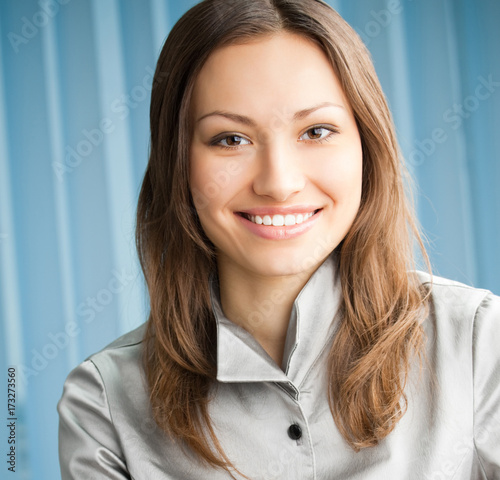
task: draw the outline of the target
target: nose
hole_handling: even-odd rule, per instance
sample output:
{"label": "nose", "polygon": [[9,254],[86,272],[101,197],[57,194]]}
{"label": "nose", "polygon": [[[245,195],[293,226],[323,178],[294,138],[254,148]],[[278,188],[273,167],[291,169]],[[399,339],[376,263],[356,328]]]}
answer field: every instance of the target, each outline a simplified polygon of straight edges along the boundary
{"label": "nose", "polygon": [[270,142],[261,147],[261,151],[259,152],[258,171],[254,178],[253,185],[253,190],[257,195],[267,197],[277,202],[284,202],[303,189],[306,183],[306,178],[303,171],[303,160],[295,149],[284,142]]}

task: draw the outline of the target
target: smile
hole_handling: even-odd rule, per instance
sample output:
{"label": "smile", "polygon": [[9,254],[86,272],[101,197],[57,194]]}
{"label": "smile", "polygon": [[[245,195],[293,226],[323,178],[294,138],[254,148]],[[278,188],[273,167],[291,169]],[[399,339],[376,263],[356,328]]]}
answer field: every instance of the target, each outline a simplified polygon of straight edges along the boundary
{"label": "smile", "polygon": [[280,214],[270,215],[250,215],[244,213],[240,214],[253,223],[258,225],[273,226],[292,226],[297,224],[301,224],[306,221],[314,215],[318,210],[307,213],[289,214],[284,215]]}
{"label": "smile", "polygon": [[239,218],[243,226],[255,235],[267,240],[287,240],[299,237],[314,228],[319,218],[322,216],[323,208],[315,209],[311,207],[286,208],[271,208],[267,209],[261,208],[257,208],[246,211],[235,212],[237,218]]}

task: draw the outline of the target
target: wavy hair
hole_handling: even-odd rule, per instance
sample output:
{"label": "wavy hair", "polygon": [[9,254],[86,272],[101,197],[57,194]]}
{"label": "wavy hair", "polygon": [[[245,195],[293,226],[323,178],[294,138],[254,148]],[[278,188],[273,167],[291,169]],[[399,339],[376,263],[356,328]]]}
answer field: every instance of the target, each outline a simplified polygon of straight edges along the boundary
{"label": "wavy hair", "polygon": [[411,204],[405,193],[406,172],[401,160],[391,116],[368,51],[356,33],[330,6],[319,0],[204,0],[186,13],[171,30],[159,57],[153,83],[150,114],[151,132],[150,155],[138,202],[136,236],[137,250],[149,292],[150,310],[144,344],[144,365],[155,422],[167,433],[194,451],[201,460],[229,471],[233,467],[217,440],[208,411],[211,388],[216,382],[216,322],[210,306],[209,277],[216,267],[214,247],[204,233],[197,217],[189,187],[190,98],[197,75],[211,53],[218,48],[285,31],[304,36],[319,45],[328,57],[354,113],[360,133],[363,149],[362,197],[359,211],[347,235],[336,249],[343,295],[341,322],[332,346],[328,364],[330,409],[337,426],[345,439],[355,450],[375,445],[393,430],[406,408],[405,384],[412,361],[422,353],[424,339],[421,321],[427,298],[414,274],[413,245],[418,245],[428,266],[426,253],[416,225]]}

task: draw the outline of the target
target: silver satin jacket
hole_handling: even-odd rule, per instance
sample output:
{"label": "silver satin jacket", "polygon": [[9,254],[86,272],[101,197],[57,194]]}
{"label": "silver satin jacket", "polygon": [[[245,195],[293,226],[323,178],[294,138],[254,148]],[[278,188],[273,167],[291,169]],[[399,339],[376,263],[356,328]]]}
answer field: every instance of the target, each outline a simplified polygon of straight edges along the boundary
{"label": "silver satin jacket", "polygon": [[[377,446],[356,453],[343,440],[332,418],[327,399],[326,359],[339,318],[340,285],[330,256],[310,279],[295,301],[287,336],[283,365],[277,366],[250,334],[227,319],[221,311],[217,285],[212,283],[212,302],[218,325],[218,380],[209,409],[218,439],[227,455],[239,470],[253,480],[283,479],[312,480],[342,479],[353,480],[456,480],[477,479],[500,480],[500,298],[488,292],[436,277],[433,283],[430,313],[424,323],[427,336],[427,358],[421,373],[415,365],[407,386],[408,410],[393,432]],[[214,480],[231,478],[226,472],[208,467],[159,430],[152,418],[141,361],[141,349],[144,325],[120,338],[81,364],[68,376],[58,408],[60,417],[59,442],[62,479]],[[423,284],[429,284],[429,276],[419,273]]]}

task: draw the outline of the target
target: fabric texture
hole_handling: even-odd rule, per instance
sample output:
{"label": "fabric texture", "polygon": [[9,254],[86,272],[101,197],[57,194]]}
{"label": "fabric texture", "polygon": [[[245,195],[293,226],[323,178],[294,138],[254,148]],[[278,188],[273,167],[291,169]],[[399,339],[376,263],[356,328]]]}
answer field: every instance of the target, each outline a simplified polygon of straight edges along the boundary
{"label": "fabric texture", "polygon": [[[342,438],[333,420],[327,401],[327,355],[339,322],[340,282],[330,256],[310,279],[295,301],[288,331],[283,364],[278,366],[247,331],[233,324],[222,312],[216,283],[212,285],[212,302],[218,325],[218,373],[209,410],[219,440],[226,453],[240,471],[252,479],[324,480],[338,478],[353,480],[407,479],[500,480],[500,298],[487,292],[434,276],[429,314],[424,323],[427,338],[426,357],[422,371],[416,367],[411,371],[407,388],[408,410],[393,432],[377,446],[354,452]],[[122,337],[78,366],[68,377],[58,408],[60,417],[60,461],[63,480],[87,478],[136,479],[228,479],[230,475],[202,464],[188,450],[162,432],[152,418],[141,360],[144,325]],[[430,276],[419,272],[422,283],[430,287]]]}

